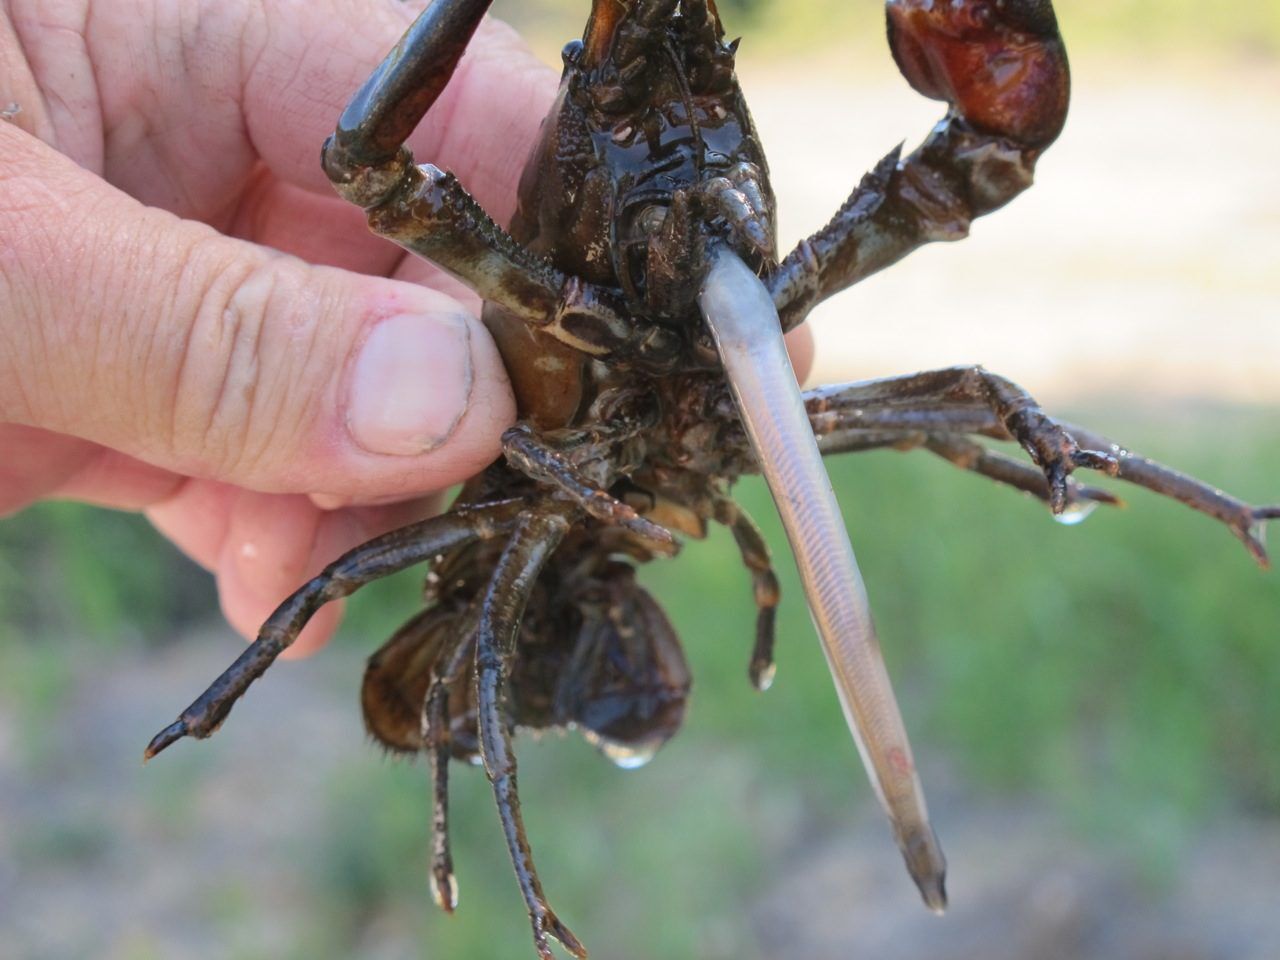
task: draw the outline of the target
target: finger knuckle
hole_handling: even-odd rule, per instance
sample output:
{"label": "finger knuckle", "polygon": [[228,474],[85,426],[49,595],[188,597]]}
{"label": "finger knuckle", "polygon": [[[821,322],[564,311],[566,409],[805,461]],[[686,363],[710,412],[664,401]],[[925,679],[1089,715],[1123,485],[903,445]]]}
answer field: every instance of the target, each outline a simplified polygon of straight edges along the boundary
{"label": "finger knuckle", "polygon": [[175,447],[194,445],[210,472],[222,476],[239,475],[262,466],[301,429],[306,403],[301,395],[306,386],[298,366],[305,364],[314,330],[304,296],[306,265],[285,256],[264,255],[252,262],[234,262],[212,272],[200,294],[175,389]]}

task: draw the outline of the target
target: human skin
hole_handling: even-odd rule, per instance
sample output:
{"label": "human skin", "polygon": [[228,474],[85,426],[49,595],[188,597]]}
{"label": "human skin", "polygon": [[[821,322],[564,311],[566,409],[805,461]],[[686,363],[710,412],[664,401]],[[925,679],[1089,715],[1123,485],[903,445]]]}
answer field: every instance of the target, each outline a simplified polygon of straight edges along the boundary
{"label": "human skin", "polygon": [[[44,498],[69,498],[144,513],[161,532],[216,575],[223,612],[237,630],[249,637],[280,600],[344,549],[439,507],[434,493],[473,474],[497,455],[499,436],[516,416],[508,382],[472,293],[442,272],[366,232],[362,213],[334,196],[318,164],[318,149],[347,100],[423,5],[389,0],[0,0],[0,112],[0,198],[0,516]],[[439,101],[409,143],[417,157],[453,171],[500,223],[510,219],[522,163],[555,91],[556,78],[505,24],[486,21]],[[342,612],[335,603],[319,613],[289,654],[309,654],[331,634]],[[791,340],[798,368],[808,369],[812,345],[806,332]]]}

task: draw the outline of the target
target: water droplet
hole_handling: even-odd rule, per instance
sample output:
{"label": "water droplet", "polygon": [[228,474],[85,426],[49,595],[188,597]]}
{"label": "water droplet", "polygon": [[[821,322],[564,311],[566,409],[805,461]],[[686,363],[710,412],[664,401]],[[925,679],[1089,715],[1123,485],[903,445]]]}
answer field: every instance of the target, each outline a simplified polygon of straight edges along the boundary
{"label": "water droplet", "polygon": [[662,741],[634,744],[630,744],[607,739],[583,728],[582,733],[585,739],[594,746],[608,759],[621,769],[636,769],[645,765],[653,759],[661,745]]}
{"label": "water droplet", "polygon": [[760,692],[764,692],[770,689],[774,682],[776,676],[777,670],[776,664],[770,662],[767,666],[760,670],[755,678],[755,688]]}
{"label": "water droplet", "polygon": [[1098,507],[1098,502],[1087,500],[1081,500],[1068,504],[1061,514],[1054,516],[1055,521],[1066,526],[1074,526],[1083,523]]}

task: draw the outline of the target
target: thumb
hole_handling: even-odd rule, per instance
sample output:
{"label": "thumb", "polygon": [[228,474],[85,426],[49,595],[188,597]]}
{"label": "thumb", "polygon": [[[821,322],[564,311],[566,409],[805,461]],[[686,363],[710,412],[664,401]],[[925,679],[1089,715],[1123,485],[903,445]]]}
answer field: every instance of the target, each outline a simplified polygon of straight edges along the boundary
{"label": "thumb", "polygon": [[318,492],[363,499],[404,495],[447,486],[476,472],[497,454],[500,433],[514,417],[509,388],[497,351],[483,326],[452,298],[419,286],[310,265],[141,205],[12,125],[0,122],[0,336],[0,419],[83,437],[179,473],[216,479],[263,491]]}

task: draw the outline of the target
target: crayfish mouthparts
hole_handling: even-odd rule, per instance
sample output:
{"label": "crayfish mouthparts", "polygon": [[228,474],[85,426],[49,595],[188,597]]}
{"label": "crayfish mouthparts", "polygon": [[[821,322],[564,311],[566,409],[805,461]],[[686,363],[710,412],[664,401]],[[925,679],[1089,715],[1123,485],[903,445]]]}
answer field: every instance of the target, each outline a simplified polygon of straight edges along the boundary
{"label": "crayfish mouthparts", "polygon": [[875,631],[865,588],[786,350],[776,306],[762,282],[734,251],[722,245],[717,251],[699,296],[700,309],[715,341],[732,394],[752,448],[776,504],[799,569],[806,597],[849,727],[878,798],[889,817],[909,871],[929,908],[939,914],[945,909],[945,859],[929,821],[921,784]]}

